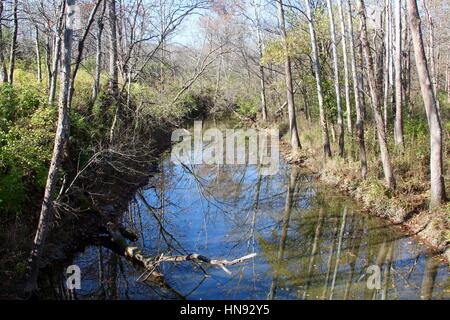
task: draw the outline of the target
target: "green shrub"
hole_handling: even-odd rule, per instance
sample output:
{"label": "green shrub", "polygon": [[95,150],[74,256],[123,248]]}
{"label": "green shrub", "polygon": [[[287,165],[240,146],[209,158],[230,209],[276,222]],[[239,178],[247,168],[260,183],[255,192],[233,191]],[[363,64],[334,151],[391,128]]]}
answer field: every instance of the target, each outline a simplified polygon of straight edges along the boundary
{"label": "green shrub", "polygon": [[244,97],[241,96],[237,97],[236,102],[237,111],[242,114],[249,117],[255,117],[257,113],[258,109],[258,102],[256,98],[252,97]]}

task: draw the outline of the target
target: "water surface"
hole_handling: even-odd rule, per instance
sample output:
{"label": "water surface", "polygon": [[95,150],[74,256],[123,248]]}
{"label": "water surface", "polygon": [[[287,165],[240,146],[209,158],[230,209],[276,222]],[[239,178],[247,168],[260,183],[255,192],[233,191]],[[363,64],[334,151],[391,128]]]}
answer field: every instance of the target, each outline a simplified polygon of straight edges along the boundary
{"label": "water surface", "polygon": [[[369,216],[361,210],[355,202],[313,179],[300,168],[281,162],[278,174],[271,176],[261,176],[256,165],[196,166],[183,166],[172,163],[168,155],[161,159],[160,173],[151,178],[147,186],[138,191],[124,216],[124,223],[134,229],[141,238],[136,244],[147,255],[176,255],[196,252],[211,258],[230,260],[255,252],[257,257],[241,265],[230,267],[233,275],[228,275],[221,269],[195,265],[188,262],[178,264],[168,263],[162,265],[161,271],[165,275],[163,283],[136,282],[143,270],[137,270],[126,261],[105,249],[90,247],[75,260],[82,270],[82,289],[77,291],[78,298],[135,299],[385,299],[449,299],[448,266],[416,240],[380,219]],[[381,271],[379,284],[369,281],[368,269]],[[368,282],[379,288],[372,289]]]}

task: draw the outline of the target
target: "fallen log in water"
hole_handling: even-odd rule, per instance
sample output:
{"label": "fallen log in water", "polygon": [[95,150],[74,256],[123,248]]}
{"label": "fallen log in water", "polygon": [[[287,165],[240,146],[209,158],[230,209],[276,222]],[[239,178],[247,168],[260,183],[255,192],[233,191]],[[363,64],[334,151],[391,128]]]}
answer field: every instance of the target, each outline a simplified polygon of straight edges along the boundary
{"label": "fallen log in water", "polygon": [[166,256],[163,254],[157,257],[145,257],[137,247],[128,245],[128,240],[135,241],[137,237],[131,232],[120,226],[116,226],[114,223],[110,222],[107,225],[107,231],[109,236],[104,236],[98,239],[100,244],[108,248],[117,254],[124,257],[134,264],[146,270],[144,272],[136,281],[145,281],[150,277],[155,278],[159,278],[163,276],[157,269],[162,262],[179,262],[190,261],[197,264],[206,264],[211,266],[218,267],[228,274],[233,274],[227,267],[239,264],[256,256],[256,253],[249,254],[239,258],[230,261],[228,260],[211,259],[197,253],[192,253],[187,255],[171,256]]}

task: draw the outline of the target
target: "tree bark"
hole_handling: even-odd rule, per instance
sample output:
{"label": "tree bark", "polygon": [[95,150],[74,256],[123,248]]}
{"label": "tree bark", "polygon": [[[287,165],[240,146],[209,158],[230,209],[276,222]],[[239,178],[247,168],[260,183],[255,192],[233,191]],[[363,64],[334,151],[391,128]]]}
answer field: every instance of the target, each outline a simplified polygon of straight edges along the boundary
{"label": "tree bark", "polygon": [[379,90],[375,76],[375,72],[374,68],[372,55],[370,49],[367,37],[367,31],[365,7],[363,0],[359,0],[359,12],[361,23],[361,39],[367,67],[367,75],[372,99],[373,113],[375,120],[377,129],[377,133],[381,159],[387,188],[392,190],[395,189],[395,179],[392,171],[389,153],[387,143],[384,123],[380,111],[380,99]]}
{"label": "tree bark", "polygon": [[384,46],[385,52],[384,56],[385,60],[384,73],[384,88],[383,111],[383,119],[385,130],[388,125],[388,117],[389,103],[391,92],[391,74],[392,70],[391,65],[391,46],[392,42],[391,27],[391,0],[385,0],[385,39]]}
{"label": "tree bark", "polygon": [[408,8],[409,12],[411,32],[413,43],[416,64],[422,96],[427,117],[430,134],[430,182],[431,186],[430,207],[432,208],[441,204],[446,200],[443,169],[442,130],[440,117],[438,109],[426,58],[423,41],[421,26],[421,21],[417,6],[416,0],[409,0],[409,4]]}
{"label": "tree bark", "polygon": [[[446,68],[447,78],[447,100],[449,104],[450,102],[450,52],[447,57],[447,64]],[[450,51],[450,44],[449,46],[449,53]]]}
{"label": "tree bark", "polygon": [[104,0],[102,12],[101,16],[97,22],[97,32],[96,53],[95,76],[93,85],[92,94],[92,104],[94,104],[96,100],[98,93],[100,89],[100,84],[102,57],[102,38],[104,26],[103,20],[106,7],[106,0]]}
{"label": "tree bark", "polygon": [[345,24],[345,16],[342,4],[343,0],[338,0],[338,6],[340,17],[340,22],[342,37],[342,49],[343,53],[344,71],[344,80],[345,92],[346,102],[347,124],[347,132],[351,135],[353,131],[352,114],[350,96],[349,74],[348,67],[347,43],[347,32]]}
{"label": "tree bark", "polygon": [[437,81],[438,78],[436,64],[435,48],[434,33],[434,23],[427,0],[424,0],[423,3],[428,22],[429,45],[429,63],[431,68],[430,73],[431,79],[436,100],[436,104],[439,110],[438,90]]}
{"label": "tree bark", "polygon": [[108,12],[110,33],[109,34],[109,90],[113,97],[117,99],[118,97],[118,55],[117,32],[116,23],[117,19],[116,14],[116,0],[108,0]]}
{"label": "tree bark", "polygon": [[328,12],[330,23],[330,30],[332,41],[333,62],[334,68],[334,84],[336,97],[337,113],[337,121],[339,133],[338,143],[339,147],[339,156],[343,157],[344,153],[344,129],[343,120],[342,107],[340,93],[339,69],[338,52],[334,20],[333,10],[331,0],[327,0],[327,4]]}
{"label": "tree bark", "polygon": [[37,26],[35,26],[35,33],[36,37],[35,39],[36,53],[37,71],[37,79],[40,84],[42,81],[41,61],[40,47],[39,42],[39,30]]}
{"label": "tree bark", "polygon": [[311,45],[313,57],[313,65],[316,81],[317,91],[319,104],[320,124],[321,124],[322,136],[323,149],[325,157],[331,158],[332,156],[329,140],[328,128],[325,114],[324,109],[323,94],[321,82],[320,63],[318,54],[316,36],[314,27],[314,23],[313,19],[310,5],[309,0],[305,0],[306,10],[309,27],[309,31],[311,40]]}
{"label": "tree bark", "polygon": [[[4,58],[5,45],[4,44],[2,28],[2,24],[0,22],[0,58],[1,70],[0,68],[1,74],[1,82],[5,84],[8,80],[7,71]],[[0,1],[0,20],[3,16],[3,11],[4,9],[3,5],[3,1]]]}
{"label": "tree bark", "polygon": [[396,102],[395,114],[394,135],[395,143],[403,149],[404,144],[403,133],[403,101],[402,68],[402,34],[401,11],[401,0],[396,0],[395,3],[395,64],[394,62],[395,70],[395,104]]}
{"label": "tree bark", "polygon": [[61,1],[60,9],[60,13],[56,28],[56,35],[53,55],[52,68],[52,74],[49,91],[48,99],[48,103],[52,105],[55,101],[56,93],[56,89],[58,70],[61,54],[62,30],[63,30],[64,14],[66,7],[66,1]]}
{"label": "tree bark", "polygon": [[51,37],[48,35],[46,36],[45,51],[45,63],[47,79],[47,85],[46,83],[47,92],[51,91],[50,90],[51,81],[52,77],[51,68],[51,43],[50,45],[51,39],[50,41]]}
{"label": "tree bark", "polygon": [[[259,61],[260,84],[261,109],[262,113],[263,121],[267,121],[268,116],[267,113],[266,92],[265,83],[265,73],[264,66]],[[261,32],[260,17],[259,19],[260,11],[259,5],[258,3],[258,8],[255,4],[255,8],[256,27],[259,55],[260,60],[263,56],[263,44]]]}
{"label": "tree bark", "polygon": [[282,0],[277,0],[279,25],[283,40],[283,46],[285,61],[285,77],[287,97],[288,105],[289,121],[290,135],[291,145],[294,151],[301,149],[300,139],[298,133],[296,115],[294,100],[294,96],[293,87],[291,67],[291,62],[288,50],[287,36],[286,31],[283,5]]}
{"label": "tree bark", "polygon": [[348,8],[348,21],[347,19],[349,34],[349,41],[351,62],[354,97],[355,101],[356,117],[356,131],[358,139],[359,150],[361,165],[361,174],[364,180],[367,176],[367,164],[365,144],[364,131],[364,113],[362,109],[362,104],[360,98],[360,93],[359,82],[360,82],[357,71],[356,60],[355,45],[353,35],[353,29],[352,12],[351,1],[347,0]]}
{"label": "tree bark", "polygon": [[18,1],[14,0],[13,5],[13,30],[12,35],[10,52],[9,65],[8,79],[8,83],[12,85],[14,80],[14,76],[15,62],[17,47],[18,23]]}
{"label": "tree bark", "polygon": [[54,212],[53,202],[56,191],[58,176],[62,160],[64,145],[67,143],[69,131],[69,87],[71,79],[71,58],[73,29],[73,19],[75,0],[66,0],[67,4],[66,9],[66,19],[64,31],[63,50],[63,61],[60,79],[60,91],[58,111],[58,119],[53,152],[47,179],[43,201],[38,225],[33,244],[29,264],[28,275],[25,292],[30,293],[36,289],[40,262]]}

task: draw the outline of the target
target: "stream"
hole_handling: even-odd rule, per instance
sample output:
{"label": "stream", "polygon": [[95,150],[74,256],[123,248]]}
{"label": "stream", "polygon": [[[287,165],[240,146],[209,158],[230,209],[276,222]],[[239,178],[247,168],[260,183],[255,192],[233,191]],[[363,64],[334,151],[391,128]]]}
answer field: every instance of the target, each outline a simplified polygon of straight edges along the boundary
{"label": "stream", "polygon": [[182,255],[195,252],[210,258],[231,260],[252,253],[257,253],[256,257],[241,264],[229,267],[231,276],[219,268],[195,265],[189,262],[162,264],[161,271],[164,275],[164,282],[136,282],[142,272],[122,258],[104,248],[90,246],[72,262],[81,268],[81,289],[75,291],[78,299],[374,299],[450,299],[447,264],[437,257],[415,238],[407,235],[398,228],[381,219],[369,216],[350,198],[312,178],[304,169],[287,164],[280,156],[279,172],[274,175],[261,175],[256,165],[200,165],[188,167],[172,162],[169,153],[160,158],[160,172],[150,178],[147,185],[138,191],[123,216],[124,225],[134,229],[140,238],[135,245],[146,255]]}

